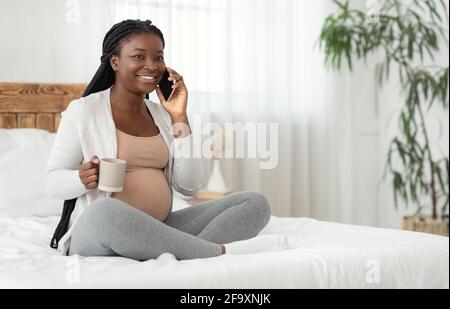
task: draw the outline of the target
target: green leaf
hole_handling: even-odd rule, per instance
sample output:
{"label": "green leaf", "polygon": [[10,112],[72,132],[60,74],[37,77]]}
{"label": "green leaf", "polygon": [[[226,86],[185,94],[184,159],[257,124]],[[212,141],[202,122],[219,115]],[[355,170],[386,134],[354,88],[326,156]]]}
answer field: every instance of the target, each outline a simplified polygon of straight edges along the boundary
{"label": "green leaf", "polygon": [[428,55],[433,61],[435,60],[434,57],[434,52],[433,52],[428,44],[423,44],[423,45],[427,51]]}
{"label": "green leaf", "polygon": [[377,78],[377,82],[379,86],[381,86],[383,82],[383,79],[384,63],[378,63],[375,68],[375,73]]}
{"label": "green leaf", "polygon": [[441,214],[444,215],[446,214],[449,204],[449,199],[447,198],[444,203],[442,207],[441,208]]}
{"label": "green leaf", "polygon": [[425,79],[423,82],[423,83],[422,87],[424,96],[427,101],[428,99],[428,94],[429,84],[429,80]]}
{"label": "green leaf", "polygon": [[408,57],[411,61],[413,59],[414,49],[414,40],[415,36],[414,35],[414,31],[411,26],[412,25],[408,25]]}
{"label": "green leaf", "polygon": [[440,167],[439,165],[435,163],[434,166],[434,171],[436,174],[438,178],[441,189],[441,190],[445,192],[445,184],[442,176]]}
{"label": "green leaf", "polygon": [[395,143],[400,155],[403,165],[406,166],[406,165],[405,151],[401,143],[398,139],[395,139]]}
{"label": "green leaf", "polygon": [[424,1],[427,6],[428,7],[430,11],[430,15],[434,22],[436,22],[436,18],[440,21],[438,22],[442,22],[442,19],[440,15],[437,11],[435,7],[434,1]]}
{"label": "green leaf", "polygon": [[341,3],[343,2],[337,0],[333,0],[334,3],[339,6],[339,8],[343,10],[344,11],[348,11],[348,5],[349,5],[348,1],[345,1],[345,3]]}
{"label": "green leaf", "polygon": [[352,58],[351,53],[350,53],[352,48],[351,45],[351,41],[348,37],[347,44],[345,51],[346,56],[350,72],[351,71],[353,70],[352,62]]}
{"label": "green leaf", "polygon": [[402,193],[403,186],[403,182],[401,174],[397,172],[394,172],[394,177],[393,181],[394,187],[393,185],[394,193],[394,203],[397,209],[398,205],[398,195],[401,195]]}
{"label": "green leaf", "polygon": [[441,100],[442,103],[444,108],[448,107],[448,100],[447,95],[448,97],[448,93],[449,79],[448,81],[449,73],[449,69],[447,66],[447,68],[443,70],[441,77],[439,79],[439,84]]}
{"label": "green leaf", "polygon": [[391,58],[388,56],[386,59],[386,73],[385,77],[387,81],[389,78],[390,72]]}
{"label": "green leaf", "polygon": [[[409,186],[411,198],[413,202],[418,202],[419,200],[417,196],[416,188],[416,184],[410,181],[410,185]],[[420,206],[420,205],[421,204],[417,205]]]}

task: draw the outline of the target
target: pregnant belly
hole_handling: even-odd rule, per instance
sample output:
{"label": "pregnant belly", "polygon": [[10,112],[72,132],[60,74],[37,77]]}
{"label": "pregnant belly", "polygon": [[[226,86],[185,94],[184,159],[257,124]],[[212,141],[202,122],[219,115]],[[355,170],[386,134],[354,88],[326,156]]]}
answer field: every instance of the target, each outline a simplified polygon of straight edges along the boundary
{"label": "pregnant belly", "polygon": [[111,197],[124,201],[136,208],[141,210],[161,221],[165,220],[169,213],[172,198],[170,189],[163,171],[159,169],[149,168],[143,168],[138,170],[127,171],[125,175],[123,191],[112,193]]}

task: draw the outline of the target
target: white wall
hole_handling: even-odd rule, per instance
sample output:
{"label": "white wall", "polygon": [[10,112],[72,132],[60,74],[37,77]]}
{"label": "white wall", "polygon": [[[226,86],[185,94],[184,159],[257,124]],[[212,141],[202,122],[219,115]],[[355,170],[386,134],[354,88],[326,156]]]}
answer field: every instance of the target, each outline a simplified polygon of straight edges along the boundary
{"label": "white wall", "polygon": [[0,51],[0,81],[15,82],[53,82],[70,83],[89,82],[100,63],[101,47],[103,36],[110,27],[108,20],[109,14],[103,10],[105,0],[90,1],[86,0],[73,1],[67,0],[1,0],[0,5],[0,34],[2,47]]}

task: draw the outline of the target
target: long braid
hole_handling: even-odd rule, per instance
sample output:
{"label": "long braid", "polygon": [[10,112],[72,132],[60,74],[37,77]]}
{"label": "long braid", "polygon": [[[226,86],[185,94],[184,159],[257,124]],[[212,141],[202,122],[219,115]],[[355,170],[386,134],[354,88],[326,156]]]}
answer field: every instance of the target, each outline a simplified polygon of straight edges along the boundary
{"label": "long braid", "polygon": [[139,20],[125,20],[114,25],[106,34],[103,41],[102,50],[102,55],[100,58],[101,64],[84,92],[83,97],[87,96],[92,93],[98,92],[106,89],[112,86],[115,81],[115,73],[110,64],[109,60],[112,55],[119,55],[120,43],[131,35],[142,33],[153,33],[160,37],[164,49],[165,43],[162,32],[148,20],[143,21]]}

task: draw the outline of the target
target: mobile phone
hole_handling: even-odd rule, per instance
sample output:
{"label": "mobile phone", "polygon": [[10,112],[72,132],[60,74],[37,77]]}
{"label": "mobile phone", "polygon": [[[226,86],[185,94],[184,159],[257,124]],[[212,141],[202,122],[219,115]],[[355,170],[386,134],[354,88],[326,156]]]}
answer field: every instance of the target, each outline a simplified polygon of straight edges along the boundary
{"label": "mobile phone", "polygon": [[173,87],[172,89],[173,81],[169,81],[168,78],[170,77],[170,73],[166,69],[161,80],[159,84],[158,84],[165,100],[168,101],[169,101],[173,93],[173,89],[174,91]]}

